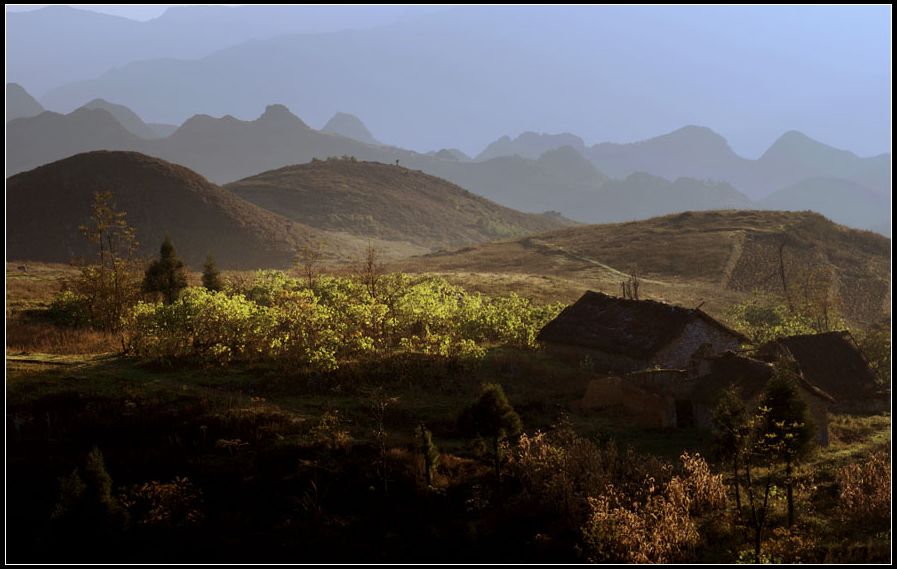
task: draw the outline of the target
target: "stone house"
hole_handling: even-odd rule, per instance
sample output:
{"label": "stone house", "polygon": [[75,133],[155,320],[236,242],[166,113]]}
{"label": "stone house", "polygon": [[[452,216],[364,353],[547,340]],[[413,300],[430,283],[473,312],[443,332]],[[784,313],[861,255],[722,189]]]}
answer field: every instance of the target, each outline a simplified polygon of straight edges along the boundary
{"label": "stone house", "polygon": [[[728,352],[722,354],[707,356],[693,370],[649,369],[618,376],[596,378],[589,383],[583,398],[577,405],[583,410],[618,406],[626,410],[638,425],[652,428],[695,427],[707,429],[712,428],[712,413],[726,389],[734,385],[747,404],[756,403],[773,373],[772,363]],[[828,412],[835,399],[817,386],[813,385],[801,375],[798,380],[799,394],[807,404],[817,430],[817,442],[823,446],[828,446]]]}
{"label": "stone house", "polygon": [[691,383],[686,370],[663,369],[650,369],[623,375],[602,377],[590,380],[582,400],[577,403],[580,409],[593,409],[611,407],[619,407],[626,410],[637,425],[648,428],[669,428],[688,425],[681,422],[677,410],[677,405],[690,390]]}
{"label": "stone house", "polygon": [[615,297],[588,290],[577,302],[566,308],[540,331],[537,337],[547,348],[560,356],[580,360],[587,358],[595,371],[623,373],[658,367],[668,369],[688,369],[700,358],[736,349],[748,340],[745,336],[729,328],[698,309],[690,309],[650,300],[634,300]]}

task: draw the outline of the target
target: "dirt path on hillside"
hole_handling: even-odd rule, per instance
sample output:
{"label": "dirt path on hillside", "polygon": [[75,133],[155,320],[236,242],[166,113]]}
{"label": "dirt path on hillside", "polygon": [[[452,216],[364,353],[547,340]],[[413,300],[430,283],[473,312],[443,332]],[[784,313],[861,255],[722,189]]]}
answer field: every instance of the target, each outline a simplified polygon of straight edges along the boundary
{"label": "dirt path on hillside", "polygon": [[742,230],[736,230],[734,237],[734,241],[731,253],[724,268],[720,284],[724,288],[729,288],[732,275],[743,253],[746,236],[746,231]]}
{"label": "dirt path on hillside", "polygon": [[[534,239],[527,240],[535,246],[559,253],[573,259],[591,264],[607,271],[616,276],[624,279],[628,279],[632,276],[600,261],[571,252],[557,245],[547,242]],[[670,283],[662,281],[644,278],[640,276],[639,280],[646,283],[669,286]]]}

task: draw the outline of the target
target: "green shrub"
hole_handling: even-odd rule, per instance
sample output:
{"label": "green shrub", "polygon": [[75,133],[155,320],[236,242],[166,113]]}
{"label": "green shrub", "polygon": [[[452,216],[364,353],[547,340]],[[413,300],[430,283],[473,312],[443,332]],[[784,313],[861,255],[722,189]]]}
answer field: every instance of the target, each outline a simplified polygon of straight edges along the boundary
{"label": "green shrub", "polygon": [[436,355],[453,360],[475,361],[482,358],[488,345],[507,344],[525,348],[534,348],[537,330],[560,310],[559,304],[541,308],[516,295],[496,298],[470,293],[439,278],[383,275],[373,296],[369,287],[355,279],[326,276],[315,279],[309,286],[278,271],[258,271],[251,282],[231,286],[225,293],[189,287],[171,304],[138,302],[126,319],[130,350],[142,358],[164,360],[190,359],[217,364],[266,360],[278,361],[293,368],[307,366],[326,372],[337,368],[341,362],[399,351]]}
{"label": "green shrub", "polygon": [[56,296],[51,303],[48,310],[48,316],[55,323],[64,326],[74,328],[86,327],[90,322],[90,312],[85,298],[70,291],[64,291]]}

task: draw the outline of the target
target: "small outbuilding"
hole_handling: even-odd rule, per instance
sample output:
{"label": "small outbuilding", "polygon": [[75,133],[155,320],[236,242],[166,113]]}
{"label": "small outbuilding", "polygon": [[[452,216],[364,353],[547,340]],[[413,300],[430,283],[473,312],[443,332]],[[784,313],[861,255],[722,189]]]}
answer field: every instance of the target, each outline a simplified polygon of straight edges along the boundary
{"label": "small outbuilding", "polygon": [[[695,379],[687,399],[692,407],[695,426],[708,429],[712,428],[712,414],[723,394],[730,386],[734,386],[744,401],[755,405],[774,372],[774,366],[770,363],[728,352],[721,355],[710,358],[705,363],[708,373]],[[802,373],[797,376],[798,393],[807,405],[816,430],[816,441],[821,446],[827,446],[829,442],[829,408],[837,402],[834,397],[810,381]]]}
{"label": "small outbuilding", "polygon": [[869,402],[881,398],[882,391],[867,361],[849,332],[830,332],[818,334],[790,336],[765,344],[758,349],[758,357],[766,361],[772,361],[783,356],[794,359],[804,378],[811,384],[831,395],[840,403]]}

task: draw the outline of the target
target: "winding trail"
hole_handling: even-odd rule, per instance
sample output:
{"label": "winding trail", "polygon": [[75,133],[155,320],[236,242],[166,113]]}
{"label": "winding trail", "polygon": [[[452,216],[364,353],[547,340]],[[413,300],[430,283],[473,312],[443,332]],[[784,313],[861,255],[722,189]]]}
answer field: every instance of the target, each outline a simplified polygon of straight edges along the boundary
{"label": "winding trail", "polygon": [[[616,276],[626,279],[630,278],[632,275],[619,270],[611,266],[591,258],[580,255],[569,251],[557,245],[532,238],[525,240],[537,248],[541,248],[556,252],[575,260],[588,263],[601,268]],[[672,284],[667,282],[645,278],[640,276],[639,280],[646,283],[663,285],[666,286]]]}

